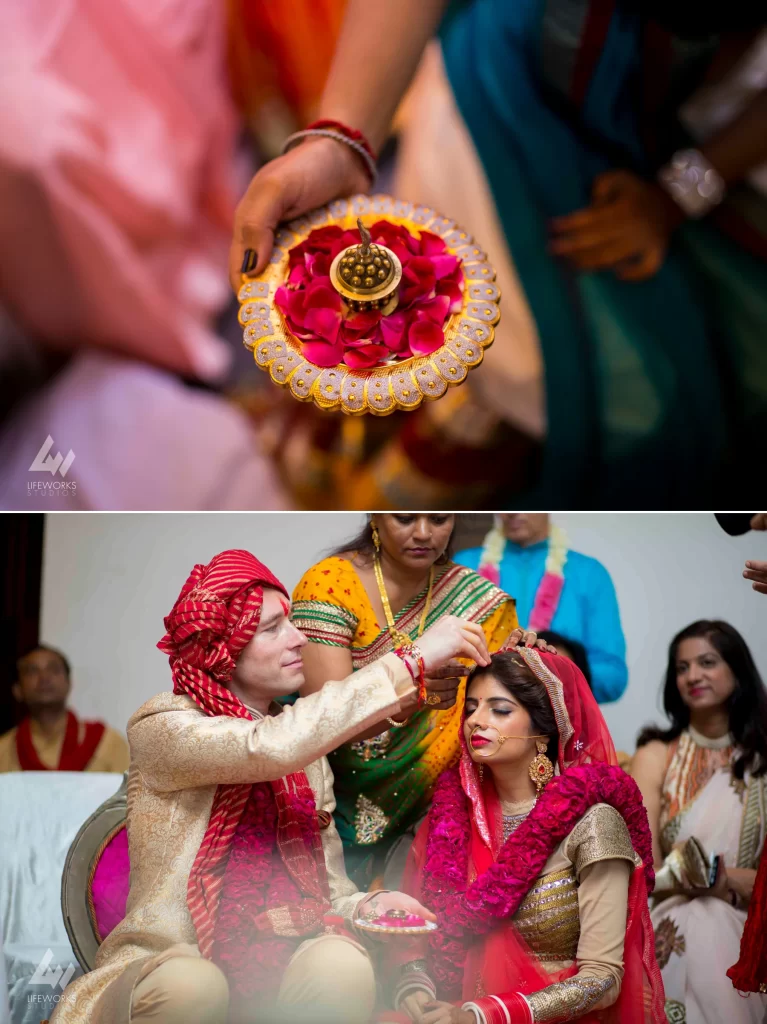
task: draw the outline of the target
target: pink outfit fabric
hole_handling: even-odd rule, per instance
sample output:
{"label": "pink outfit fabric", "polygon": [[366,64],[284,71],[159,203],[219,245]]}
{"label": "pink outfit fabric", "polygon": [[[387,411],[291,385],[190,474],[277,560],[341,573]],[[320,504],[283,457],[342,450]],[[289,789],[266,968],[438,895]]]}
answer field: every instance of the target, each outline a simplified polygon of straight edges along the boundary
{"label": "pink outfit fabric", "polygon": [[95,870],[91,885],[91,893],[95,918],[100,939],[103,941],[107,936],[125,916],[129,887],[130,864],[128,846],[127,830],[124,826],[112,839],[103,851]]}
{"label": "pink outfit fabric", "polygon": [[223,34],[224,5],[217,0],[27,0],[0,4],[0,274],[2,298],[27,335],[64,350],[99,345],[189,376],[215,380],[229,363],[229,350],[210,327],[210,318],[228,298],[227,253],[233,206],[230,188],[236,122],[225,84]]}
{"label": "pink outfit fabric", "polygon": [[[88,352],[78,355],[55,380],[16,410],[0,433],[0,509],[28,511],[97,510],[279,510],[292,508],[271,464],[259,451],[257,439],[245,415],[220,396],[186,386],[164,371],[104,353]],[[48,434],[54,440],[49,455],[75,453],[67,475],[29,470]]]}

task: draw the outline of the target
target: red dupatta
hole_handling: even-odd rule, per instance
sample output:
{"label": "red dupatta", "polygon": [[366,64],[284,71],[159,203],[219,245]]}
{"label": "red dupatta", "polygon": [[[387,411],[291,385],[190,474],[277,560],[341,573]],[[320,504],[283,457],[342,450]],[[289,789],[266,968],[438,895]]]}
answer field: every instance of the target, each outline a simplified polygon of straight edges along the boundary
{"label": "red dupatta", "polygon": [[[52,769],[41,761],[32,739],[30,718],[26,718],[19,724],[16,734],[16,753],[22,771],[84,771],[95,753],[105,731],[105,725],[100,722],[80,722],[70,710],[67,714],[67,723],[58,765]],[[83,742],[79,741],[80,724],[84,726]]]}
{"label": "red dupatta", "polygon": [[[404,888],[436,913],[440,927],[430,938],[429,971],[441,999],[475,999],[478,979],[487,994],[532,993],[577,973],[577,966],[554,974],[547,973],[516,931],[511,918],[544,868],[546,861],[588,809],[598,803],[608,803],[622,814],[644,866],[636,868],[630,882],[624,953],[624,977],[618,1002],[599,1012],[599,1021],[619,1024],[662,1024],[665,1020],[663,989],[655,955],[647,898],[654,885],[650,828],[640,794],[634,781],[617,767],[615,751],[605,721],[581,672],[565,658],[523,649],[516,651],[547,688],[559,730],[558,775],[546,786],[531,813],[503,844],[500,805],[491,778],[483,783],[464,743],[460,764],[441,775],[427,822],[417,834],[406,873]],[[597,1018],[586,1014],[584,1024]]]}

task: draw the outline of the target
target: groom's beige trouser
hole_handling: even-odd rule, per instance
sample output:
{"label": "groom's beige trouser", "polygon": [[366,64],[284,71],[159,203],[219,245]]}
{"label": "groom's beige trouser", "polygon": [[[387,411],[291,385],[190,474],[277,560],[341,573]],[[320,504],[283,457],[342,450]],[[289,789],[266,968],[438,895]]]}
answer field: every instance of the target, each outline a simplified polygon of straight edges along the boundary
{"label": "groom's beige trouser", "polygon": [[[356,944],[340,936],[328,936],[306,943],[297,951],[286,968],[278,994],[276,1007],[270,1009],[268,1020],[276,1013],[285,1024],[332,1021],[342,1024],[366,1024],[371,1019],[375,1001],[375,982],[373,968],[368,955]],[[133,994],[130,1021],[135,1024],[226,1024],[229,1002],[228,984],[222,971],[210,961],[194,957],[179,956],[168,959],[138,983]],[[264,1008],[255,1000],[253,1008],[252,1024],[264,1019]]]}

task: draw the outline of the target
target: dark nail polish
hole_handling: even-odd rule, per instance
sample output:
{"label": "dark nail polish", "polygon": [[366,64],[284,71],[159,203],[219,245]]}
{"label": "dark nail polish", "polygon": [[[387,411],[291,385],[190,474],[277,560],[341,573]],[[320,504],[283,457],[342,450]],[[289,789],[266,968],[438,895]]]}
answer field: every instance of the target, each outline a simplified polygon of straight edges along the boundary
{"label": "dark nail polish", "polygon": [[256,252],[251,249],[246,249],[245,251],[241,273],[248,273],[253,270],[256,262]]}

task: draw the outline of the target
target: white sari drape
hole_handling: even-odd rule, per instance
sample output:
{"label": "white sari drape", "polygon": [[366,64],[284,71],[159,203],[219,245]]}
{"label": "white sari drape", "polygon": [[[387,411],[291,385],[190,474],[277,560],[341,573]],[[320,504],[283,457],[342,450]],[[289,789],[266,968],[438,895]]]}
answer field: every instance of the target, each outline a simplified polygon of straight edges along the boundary
{"label": "white sari drape", "polygon": [[[666,993],[666,1009],[670,1024],[762,1024],[767,1020],[767,997],[755,994],[744,997],[735,990],[726,972],[738,959],[746,912],[717,898],[674,896],[660,903],[650,915],[656,934],[656,950]],[[661,843],[664,855],[669,855],[673,846],[693,836],[699,840],[707,853],[719,853],[727,867],[756,868],[765,836],[766,779],[746,777],[745,784],[733,782],[729,768],[721,768],[671,816],[661,816]],[[668,787],[678,786],[694,751],[690,745],[701,745],[702,737],[693,738],[684,732],[666,775]]]}

